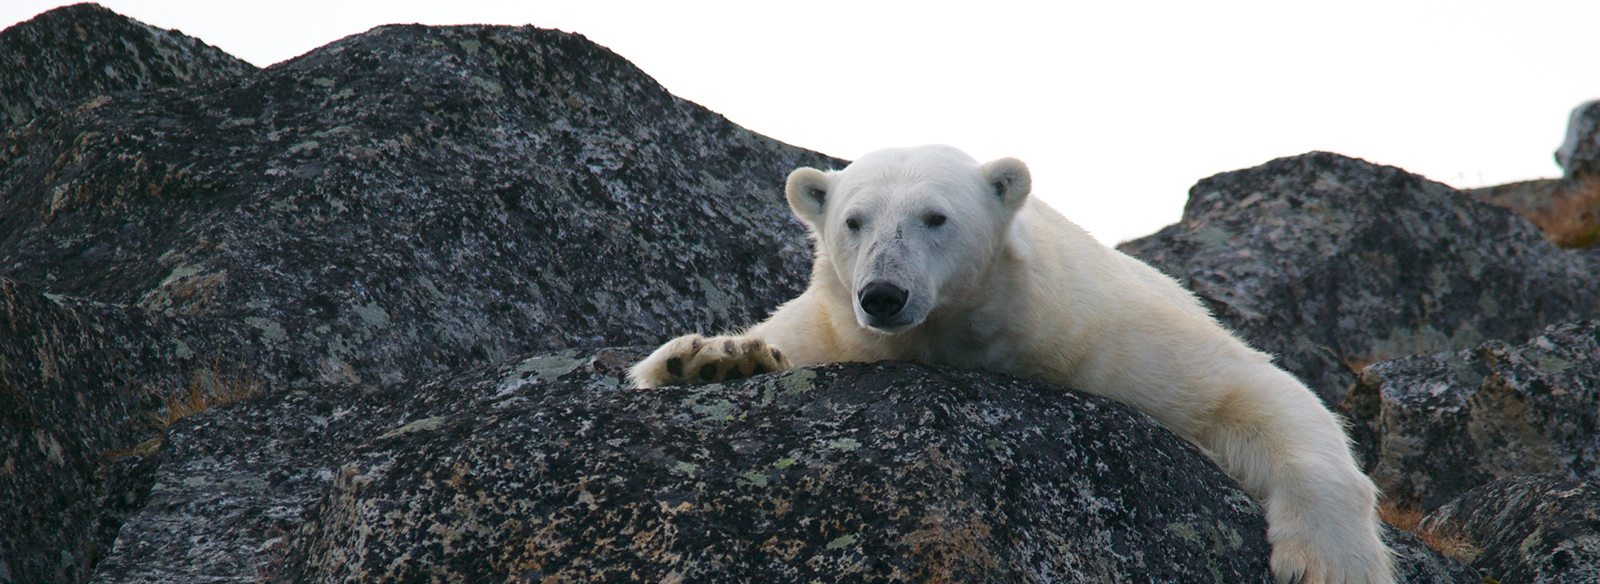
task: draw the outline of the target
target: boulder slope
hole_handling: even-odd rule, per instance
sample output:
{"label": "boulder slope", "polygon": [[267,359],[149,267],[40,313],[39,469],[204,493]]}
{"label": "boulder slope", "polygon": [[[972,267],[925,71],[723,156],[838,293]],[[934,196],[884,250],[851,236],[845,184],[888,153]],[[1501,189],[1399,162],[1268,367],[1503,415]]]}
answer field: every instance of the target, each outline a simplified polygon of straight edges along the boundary
{"label": "boulder slope", "polygon": [[1552,326],[1520,346],[1492,340],[1470,350],[1397,359],[1367,367],[1343,407],[1352,421],[1351,434],[1368,472],[1390,500],[1403,507],[1431,510],[1474,488],[1500,478],[1537,473],[1552,473],[1576,479],[1600,482],[1600,365],[1600,321]]}
{"label": "boulder slope", "polygon": [[1193,188],[1181,222],[1118,247],[1188,284],[1220,319],[1255,347],[1277,355],[1279,365],[1300,377],[1329,404],[1338,404],[1365,365],[1390,358],[1470,348],[1489,338],[1520,342],[1546,325],[1600,316],[1600,285],[1589,259],[1554,247],[1530,223],[1507,210],[1477,202],[1447,186],[1398,169],[1318,151],[1204,179]]}
{"label": "boulder slope", "polygon": [[781,192],[785,174],[799,165],[834,167],[842,162],[755,135],[694,104],[675,98],[625,60],[575,34],[533,28],[388,26],[350,37],[235,82],[199,90],[124,93],[40,118],[0,142],[0,273],[60,294],[133,305],[173,318],[183,344],[197,356],[250,362],[270,384],[304,386],[313,382],[384,384],[537,350],[654,342],[671,333],[721,330],[756,320],[804,287],[810,255],[803,228],[791,218]]}

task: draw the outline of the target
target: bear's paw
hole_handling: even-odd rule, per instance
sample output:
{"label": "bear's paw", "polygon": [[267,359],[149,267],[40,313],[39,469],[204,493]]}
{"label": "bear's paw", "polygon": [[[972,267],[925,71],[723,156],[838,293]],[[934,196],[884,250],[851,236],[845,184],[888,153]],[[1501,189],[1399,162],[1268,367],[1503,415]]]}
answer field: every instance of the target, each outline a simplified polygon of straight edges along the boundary
{"label": "bear's paw", "polygon": [[712,383],[791,368],[790,363],[779,349],[759,338],[739,336],[722,336],[707,338],[692,333],[669,341],[631,369],[629,374],[636,388],[651,388],[666,385],[687,385]]}

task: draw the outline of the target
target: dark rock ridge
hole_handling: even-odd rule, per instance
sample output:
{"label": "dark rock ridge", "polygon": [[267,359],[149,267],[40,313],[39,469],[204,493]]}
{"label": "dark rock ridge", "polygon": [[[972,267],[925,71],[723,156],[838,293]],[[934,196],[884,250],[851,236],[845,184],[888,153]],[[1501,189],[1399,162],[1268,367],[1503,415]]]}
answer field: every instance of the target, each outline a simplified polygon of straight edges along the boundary
{"label": "dark rock ridge", "polygon": [[1600,321],[1553,326],[1520,346],[1491,340],[1471,350],[1399,359],[1368,366],[1343,406],[1353,422],[1351,432],[1367,471],[1390,500],[1404,507],[1435,509],[1466,491],[1500,478],[1545,472],[1588,481],[1600,480],[1600,330]]}
{"label": "dark rock ridge", "polygon": [[257,71],[255,67],[183,33],[156,28],[123,16],[95,4],[77,4],[50,11],[0,32],[0,134],[55,109],[75,106],[87,100],[125,91],[178,87],[192,83],[229,79]]}
{"label": "dark rock ridge", "polygon": [[153,411],[158,400],[148,388],[173,383],[179,372],[151,366],[161,349],[149,334],[148,322],[137,312],[56,296],[48,297],[24,285],[0,277],[0,582],[76,582],[86,580],[93,563],[106,556],[123,518],[142,507],[158,433],[143,412]]}
{"label": "dark rock ridge", "polygon": [[1180,279],[1200,296],[1219,319],[1254,346],[1275,354],[1280,365],[1301,378],[1331,405],[1342,399],[1361,368],[1373,362],[1409,355],[1464,349],[1494,337],[1520,343],[1545,325],[1600,316],[1600,285],[1588,260],[1554,247],[1530,223],[1506,210],[1474,201],[1447,186],[1401,170],[1328,153],[1319,152],[1271,161],[1259,167],[1217,175],[1200,181],[1192,190],[1181,222],[1118,247]]}
{"label": "dark rock ridge", "polygon": [[755,321],[803,289],[811,256],[804,232],[782,199],[784,176],[796,166],[839,166],[841,162],[755,135],[694,104],[675,98],[625,60],[577,35],[533,28],[389,26],[344,39],[230,84],[193,91],[123,93],[41,118],[0,141],[0,274],[61,294],[144,308],[175,320],[174,347],[253,365],[271,385],[316,383],[386,383],[539,350],[656,342],[689,330],[711,332]]}
{"label": "dark rock ridge", "polygon": [[1502,584],[1575,584],[1600,582],[1600,488],[1594,483],[1547,475],[1529,475],[1507,478],[1473,489],[1423,519],[1423,527],[1464,535],[1484,551],[1471,562],[1471,566]]}

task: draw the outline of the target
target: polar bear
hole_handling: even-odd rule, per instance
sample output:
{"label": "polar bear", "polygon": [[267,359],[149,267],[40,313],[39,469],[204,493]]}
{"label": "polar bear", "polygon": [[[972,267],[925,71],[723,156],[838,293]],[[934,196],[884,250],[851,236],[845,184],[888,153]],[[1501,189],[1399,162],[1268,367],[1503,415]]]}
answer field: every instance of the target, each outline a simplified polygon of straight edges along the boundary
{"label": "polar bear", "polygon": [[629,371],[637,387],[712,382],[797,366],[846,361],[902,360],[992,370],[1096,393],[1138,408],[1199,447],[1264,506],[1272,549],[1271,568],[1277,582],[1391,584],[1392,556],[1379,537],[1375,485],[1357,468],[1340,422],[1306,386],[1221,326],[1186,289],[1154,268],[1103,245],[1048,206],[1029,197],[1032,179],[1025,163],[1009,157],[981,164],[954,147],[925,146],[870,152],[840,172],[801,168],[789,175],[785,193],[794,212],[810,229],[816,252],[809,289],[743,333],[707,338],[692,334],[669,341]]}

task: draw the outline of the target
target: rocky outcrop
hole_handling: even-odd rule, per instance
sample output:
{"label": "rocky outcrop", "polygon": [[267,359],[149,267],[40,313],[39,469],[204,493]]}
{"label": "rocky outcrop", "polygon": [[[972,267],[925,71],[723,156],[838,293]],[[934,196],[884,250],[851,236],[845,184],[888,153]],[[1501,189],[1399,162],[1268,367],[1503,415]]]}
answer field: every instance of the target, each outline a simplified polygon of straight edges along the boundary
{"label": "rocky outcrop", "polygon": [[73,582],[85,580],[93,563],[106,556],[123,518],[142,507],[153,463],[149,458],[158,444],[158,433],[147,413],[158,411],[160,401],[149,388],[174,382],[181,372],[158,365],[160,348],[150,333],[149,324],[137,312],[46,294],[0,277],[0,582]]}
{"label": "rocky outcrop", "polygon": [[1573,109],[1569,118],[1567,133],[1562,144],[1555,153],[1556,162],[1563,168],[1565,178],[1571,180],[1589,178],[1600,179],[1600,99],[1581,104]]}
{"label": "rocky outcrop", "polygon": [[[38,327],[56,336],[0,339],[21,344],[6,369],[20,405],[3,438],[19,470],[0,477],[10,495],[0,500],[0,582],[77,582],[86,579],[127,513],[140,508],[154,477],[152,418],[171,419],[169,400],[193,411],[257,392],[297,390],[303,398],[340,407],[367,391],[535,350],[650,342],[689,330],[715,331],[755,320],[803,288],[810,255],[803,228],[790,218],[781,193],[784,175],[795,166],[838,166],[839,161],[763,138],[668,93],[623,59],[577,35],[529,28],[385,26],[255,74],[201,44],[85,5],[52,11],[0,34],[28,48],[4,53],[7,104],[25,103],[25,123],[0,134],[0,275],[36,288],[13,320],[68,319],[74,324]],[[69,415],[35,419],[39,401],[78,408]],[[142,322],[139,334],[119,332],[118,319]],[[59,316],[39,292],[74,307]],[[103,371],[144,373],[136,384]],[[82,358],[95,365],[60,373]]]}
{"label": "rocky outcrop", "polygon": [[56,9],[0,32],[0,135],[43,114],[120,92],[179,87],[193,83],[230,79],[255,72],[257,68],[201,41],[178,32],[156,28],[115,13],[96,4],[79,4]]}
{"label": "rocky outcrop", "polygon": [[1369,366],[1343,406],[1352,420],[1351,434],[1370,475],[1390,500],[1402,507],[1435,509],[1466,491],[1501,478],[1537,473],[1550,473],[1590,481],[1600,480],[1600,365],[1600,321],[1551,327],[1520,346],[1492,340],[1470,350],[1400,359]]}
{"label": "rocky outcrop", "polygon": [[1424,528],[1464,535],[1483,551],[1470,564],[1486,576],[1502,584],[1566,584],[1600,582],[1600,490],[1595,483],[1548,475],[1529,475],[1501,479],[1470,491],[1424,518]]}
{"label": "rocky outcrop", "polygon": [[1469,348],[1490,338],[1521,342],[1546,325],[1600,316],[1600,282],[1588,261],[1552,246],[1526,221],[1506,210],[1473,201],[1447,186],[1400,170],[1328,153],[1310,153],[1204,179],[1193,188],[1181,222],[1148,237],[1122,244],[1119,248],[1154,265],[1191,287],[1220,319],[1256,347],[1277,355],[1279,365],[1302,378],[1330,405],[1339,402],[1365,365],[1397,357]]}
{"label": "rocky outcrop", "polygon": [[810,254],[804,230],[790,215],[781,193],[785,174],[799,165],[834,166],[840,162],[755,135],[694,104],[675,98],[623,59],[575,34],[531,28],[390,26],[339,41],[229,85],[192,92],[124,93],[40,119],[0,140],[5,175],[0,182],[0,272],[51,292],[137,306],[173,319],[190,351],[252,364],[273,386],[337,383],[387,384],[538,350],[654,342],[677,332],[715,331],[755,321],[805,286]]}
{"label": "rocky outcrop", "polygon": [[[1264,524],[1255,505],[1192,447],[1144,417],[1105,399],[991,374],[890,363],[797,370],[721,385],[648,391],[626,390],[625,370],[646,348],[551,353],[349,396],[299,392],[209,411],[174,425],[149,505],[125,525],[114,556],[101,565],[96,582],[205,582],[264,574],[284,582],[581,577],[721,581],[744,577],[765,582],[930,580],[1003,581],[1037,577],[1094,583],[1154,574],[1171,582],[1267,582]],[[1400,533],[1390,532],[1406,582],[1473,582],[1470,571]]]}

